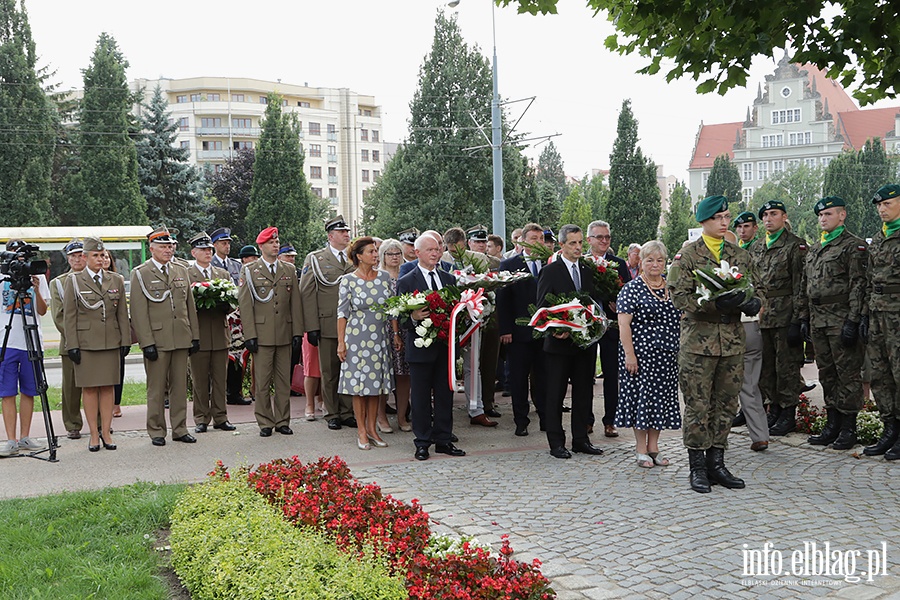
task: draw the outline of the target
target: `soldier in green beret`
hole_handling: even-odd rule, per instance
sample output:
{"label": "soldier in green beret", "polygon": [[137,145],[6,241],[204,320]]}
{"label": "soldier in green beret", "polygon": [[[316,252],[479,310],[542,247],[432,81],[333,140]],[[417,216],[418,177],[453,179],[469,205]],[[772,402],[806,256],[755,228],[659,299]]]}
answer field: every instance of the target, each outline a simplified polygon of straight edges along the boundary
{"label": "soldier in green beret", "polygon": [[747,252],[723,239],[732,219],[724,196],[710,196],[697,205],[696,218],[703,228],[701,239],[688,243],[674,257],[668,276],[668,285],[674,306],[684,312],[681,324],[679,360],[679,384],[684,398],[683,439],[689,455],[691,488],[700,493],[710,493],[710,482],[737,489],[745,487],[744,481],[732,475],[724,465],[724,455],[732,418],[736,414],[743,376],[744,332],[740,314],[756,315],[760,307],[760,300],[755,297],[748,299],[742,290],[700,305],[693,275],[696,268],[717,267],[725,260],[745,275],[750,276],[750,258]]}
{"label": "soldier in green beret", "polygon": [[767,232],[749,247],[755,275],[754,284],[762,293],[764,298],[759,320],[763,343],[763,358],[760,382],[762,393],[770,402],[770,435],[780,436],[796,430],[796,408],[803,385],[800,370],[804,362],[803,341],[809,336],[809,320],[807,307],[804,263],[807,250],[806,242],[786,229],[787,211],[783,201],[775,200],[764,203],[757,214]]}
{"label": "soldier in green beret", "polygon": [[844,225],[847,215],[844,199],[833,196],[822,198],[813,206],[821,230],[820,243],[813,246],[807,254],[805,266],[812,341],[816,349],[816,360],[824,393],[827,416],[827,422],[820,435],[808,437],[810,445],[832,445],[832,449],[843,450],[852,448],[857,442],[857,415],[862,407],[861,371],[864,349],[859,340],[859,324],[864,308],[866,278],[865,271],[867,256],[865,241],[846,230]]}
{"label": "soldier in green beret", "polygon": [[874,235],[868,250],[867,283],[868,317],[863,316],[860,327],[860,333],[864,341],[868,338],[867,353],[874,375],[871,384],[872,392],[884,424],[883,435],[877,443],[864,449],[864,453],[871,456],[884,454],[886,460],[900,459],[900,375],[900,186],[892,184],[881,187],[872,198],[883,224],[882,230]]}

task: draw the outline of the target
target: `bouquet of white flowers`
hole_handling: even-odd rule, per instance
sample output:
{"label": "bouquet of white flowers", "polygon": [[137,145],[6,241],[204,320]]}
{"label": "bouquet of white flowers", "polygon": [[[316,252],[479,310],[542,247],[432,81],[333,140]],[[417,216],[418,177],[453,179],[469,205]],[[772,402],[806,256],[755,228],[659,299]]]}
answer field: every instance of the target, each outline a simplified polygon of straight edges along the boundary
{"label": "bouquet of white flowers", "polygon": [[231,280],[221,279],[214,279],[207,281],[193,283],[191,287],[197,309],[211,309],[218,308],[229,311],[238,306],[238,289]]}

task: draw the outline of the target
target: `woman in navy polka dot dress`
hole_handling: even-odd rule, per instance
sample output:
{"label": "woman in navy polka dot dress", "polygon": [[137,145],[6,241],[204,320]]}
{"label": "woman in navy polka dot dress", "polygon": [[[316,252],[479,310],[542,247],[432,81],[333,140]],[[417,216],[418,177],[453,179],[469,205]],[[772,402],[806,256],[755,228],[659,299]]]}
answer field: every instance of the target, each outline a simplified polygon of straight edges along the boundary
{"label": "woman in navy polka dot dress", "polygon": [[633,427],[636,440],[636,457],[639,467],[667,466],[670,462],[659,455],[658,439],[662,429],[681,429],[681,417],[678,399],[677,370],[677,357],[679,346],[680,313],[671,302],[663,275],[666,265],[666,248],[661,242],[653,240],[644,244],[640,250],[641,275],[624,286],[616,301],[620,334],[619,357],[619,401],[615,421],[616,427]]}

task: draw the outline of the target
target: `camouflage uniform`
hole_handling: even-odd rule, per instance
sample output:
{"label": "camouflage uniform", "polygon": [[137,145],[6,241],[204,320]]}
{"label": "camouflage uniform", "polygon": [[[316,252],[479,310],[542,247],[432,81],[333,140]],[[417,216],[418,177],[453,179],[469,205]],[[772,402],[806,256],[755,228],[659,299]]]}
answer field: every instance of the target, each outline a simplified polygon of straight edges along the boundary
{"label": "camouflage uniform", "polygon": [[836,409],[839,413],[854,414],[862,409],[862,388],[860,376],[864,350],[861,342],[849,349],[841,343],[841,328],[847,320],[858,324],[863,313],[865,294],[866,243],[846,230],[824,247],[818,244],[812,247],[807,255],[805,268],[811,331],[820,381],[823,387],[826,407]]}
{"label": "camouflage uniform", "polygon": [[[696,268],[720,266],[702,239],[685,245],[674,258],[668,274],[668,285],[674,306],[684,312],[681,323],[679,362],[679,383],[684,399],[683,438],[685,447],[692,450],[705,450],[712,447],[725,449],[732,420],[738,408],[738,398],[743,382],[743,355],[745,347],[745,335],[740,310],[736,308],[731,314],[720,313],[713,301],[698,305],[693,273]],[[750,270],[750,257],[746,251],[731,243],[725,241],[720,259],[738,268],[739,272],[748,274]]]}
{"label": "camouflage uniform", "polygon": [[871,362],[873,377],[871,382],[872,392],[882,418],[886,422],[890,419],[900,419],[900,265],[900,231],[886,238],[880,230],[874,235],[868,251],[867,293],[870,324],[867,354]]}
{"label": "camouflage uniform", "polygon": [[767,247],[765,234],[749,247],[755,277],[753,281],[761,296],[765,298],[760,313],[760,325],[763,341],[763,359],[759,385],[763,394],[774,404],[783,409],[797,406],[803,382],[799,374],[804,362],[803,346],[790,348],[787,341],[789,326],[808,319],[804,265],[807,246],[805,241],[785,229],[771,247]]}

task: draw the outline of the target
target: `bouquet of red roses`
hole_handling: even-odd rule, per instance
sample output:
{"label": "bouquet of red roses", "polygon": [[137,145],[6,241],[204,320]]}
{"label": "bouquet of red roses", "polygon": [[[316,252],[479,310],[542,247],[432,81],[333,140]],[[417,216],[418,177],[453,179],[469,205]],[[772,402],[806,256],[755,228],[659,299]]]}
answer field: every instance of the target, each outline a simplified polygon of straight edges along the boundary
{"label": "bouquet of red roses", "polygon": [[589,255],[580,259],[583,265],[587,266],[592,272],[595,287],[599,296],[606,301],[615,301],[624,284],[624,283],[614,264],[602,257],[593,257],[593,255]]}

